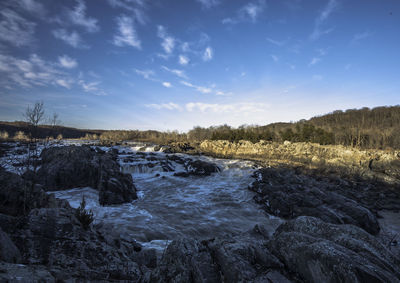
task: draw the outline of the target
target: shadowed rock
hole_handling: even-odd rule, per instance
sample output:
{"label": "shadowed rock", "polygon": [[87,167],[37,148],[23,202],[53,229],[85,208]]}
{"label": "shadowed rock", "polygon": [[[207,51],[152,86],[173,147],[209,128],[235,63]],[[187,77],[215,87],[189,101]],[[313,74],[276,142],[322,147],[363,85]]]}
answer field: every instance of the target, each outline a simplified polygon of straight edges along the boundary
{"label": "shadowed rock", "polygon": [[317,217],[327,222],[337,224],[353,224],[362,228],[372,234],[377,234],[380,230],[378,222],[374,214],[369,210],[351,199],[324,188],[323,183],[315,182],[307,176],[301,175],[296,175],[290,170],[267,168],[258,170],[255,174],[257,180],[252,183],[249,188],[257,193],[255,200],[262,205],[268,213],[289,219],[304,215]]}
{"label": "shadowed rock", "polygon": [[85,146],[67,146],[65,147],[54,147],[43,150],[41,155],[42,161],[42,165],[38,172],[38,179],[47,191],[56,190],[69,189],[79,187],[90,187],[99,190],[99,201],[101,205],[119,204],[132,201],[137,198],[136,191],[131,175],[121,173],[119,165],[116,160],[116,152],[106,153],[97,153],[89,147]]}
{"label": "shadowed rock", "polygon": [[356,226],[350,225],[337,225],[326,223],[317,218],[302,216],[281,225],[277,230],[268,245],[270,249],[292,272],[296,272],[305,280],[311,282],[400,282],[400,262],[381,244],[372,236]]}
{"label": "shadowed rock", "polygon": [[188,159],[184,161],[184,166],[186,170],[185,172],[178,172],[173,175],[176,176],[183,177],[194,176],[209,176],[213,173],[216,173],[221,171],[219,167],[216,165],[212,163],[200,160],[196,160]]}
{"label": "shadowed rock", "polygon": [[151,272],[147,277],[146,282],[283,282],[291,282],[286,276],[283,264],[273,255],[268,250],[265,245],[265,238],[261,235],[252,235],[246,234],[235,237],[229,236],[223,239],[213,239],[201,242],[193,239],[183,239],[173,241],[168,247],[158,267]]}

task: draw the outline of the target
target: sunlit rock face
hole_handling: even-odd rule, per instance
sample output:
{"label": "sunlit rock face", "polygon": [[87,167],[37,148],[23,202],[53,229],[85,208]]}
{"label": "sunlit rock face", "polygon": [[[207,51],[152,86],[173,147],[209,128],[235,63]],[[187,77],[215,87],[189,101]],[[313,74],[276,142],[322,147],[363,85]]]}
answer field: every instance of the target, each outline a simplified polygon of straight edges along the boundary
{"label": "sunlit rock face", "polygon": [[241,141],[237,143],[233,143],[228,141],[203,141],[198,146],[201,151],[228,157],[250,157],[272,162],[276,161],[297,164],[304,164],[319,167],[343,168],[350,171],[353,170],[363,174],[365,177],[376,178],[380,178],[388,183],[400,184],[400,151],[366,150],[359,150],[354,148],[337,145],[322,145],[302,142],[296,143],[287,142],[281,143],[275,143],[264,141],[254,143],[247,141]]}

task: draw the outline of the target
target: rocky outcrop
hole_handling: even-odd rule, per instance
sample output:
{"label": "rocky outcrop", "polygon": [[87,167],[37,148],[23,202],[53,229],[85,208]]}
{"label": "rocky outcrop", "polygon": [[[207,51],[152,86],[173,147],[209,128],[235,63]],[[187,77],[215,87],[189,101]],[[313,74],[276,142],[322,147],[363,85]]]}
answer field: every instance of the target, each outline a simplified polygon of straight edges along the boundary
{"label": "rocky outcrop", "polygon": [[116,161],[117,157],[115,152],[106,153],[102,152],[97,152],[89,147],[85,146],[68,146],[64,147],[55,147],[44,149],[41,155],[42,164],[37,177],[39,181],[47,191],[56,190],[69,189],[79,187],[90,187],[99,190],[99,201],[101,205],[119,204],[132,201],[137,198],[136,191],[131,175],[121,173],[119,165]]}
{"label": "rocky outcrop", "polygon": [[352,224],[360,227],[372,234],[377,234],[380,230],[378,222],[374,214],[368,209],[360,205],[355,201],[328,189],[323,182],[319,182],[304,175],[296,175],[293,170],[284,169],[264,168],[255,172],[256,180],[248,188],[257,193],[255,200],[262,205],[267,212],[274,215],[288,219],[295,218],[302,215],[318,217],[327,222],[337,224]]}
{"label": "rocky outcrop", "polygon": [[200,160],[197,160],[187,159],[183,161],[183,164],[185,168],[185,172],[180,172],[174,173],[174,176],[184,177],[193,176],[209,176],[213,173],[216,173],[221,171],[221,169],[216,165],[212,163]]}
{"label": "rocky outcrop", "polygon": [[273,165],[281,163],[297,165],[305,165],[309,166],[330,168],[339,171],[351,172],[359,174],[368,179],[374,179],[378,178],[388,183],[400,185],[400,151],[366,150],[360,150],[355,148],[338,145],[322,145],[311,143],[294,143],[288,142],[280,143],[261,141],[257,143],[253,143],[249,141],[241,141],[234,143],[227,141],[211,141],[205,140],[198,145],[198,149],[207,154],[216,155],[222,157],[249,158],[259,160]]}
{"label": "rocky outcrop", "polygon": [[400,262],[373,236],[353,225],[342,225],[328,224],[317,218],[302,216],[281,225],[270,239],[262,226],[256,226],[252,232],[234,236],[228,236],[222,240],[217,238],[203,241],[191,239],[182,239],[173,241],[166,250],[158,266],[146,276],[145,282],[319,282],[400,282]]}
{"label": "rocky outcrop", "polygon": [[135,261],[136,255],[141,249],[139,245],[133,240],[123,240],[117,237],[109,239],[109,235],[104,235],[100,231],[92,229],[85,230],[75,216],[74,209],[67,206],[63,208],[45,208],[35,209],[31,211],[22,227],[16,231],[13,235],[15,242],[22,254],[23,263],[31,265],[46,266],[53,276],[61,280],[76,278],[96,280],[116,279],[125,280],[137,280],[141,275],[141,271],[138,264]]}
{"label": "rocky outcrop", "polygon": [[29,181],[23,179],[18,175],[14,173],[6,171],[4,168],[0,167],[0,213],[13,216],[19,216],[28,213],[31,209],[48,205],[51,200],[51,196],[48,196],[42,189],[41,185],[34,185]]}
{"label": "rocky outcrop", "polygon": [[0,228],[0,261],[2,261],[10,263],[19,263],[21,259],[21,256],[19,251],[7,234]]}
{"label": "rocky outcrop", "polygon": [[[57,199],[52,195],[48,195],[38,186],[34,186],[34,192],[30,194],[32,198],[27,198],[26,210],[17,211],[16,206],[24,204],[24,199],[19,196],[24,193],[24,184],[31,184],[16,174],[6,172],[0,168],[0,175],[5,181],[0,189],[2,209],[0,216],[0,281],[49,282],[92,280],[102,281],[107,280],[113,281],[118,280],[137,281],[150,267],[154,267],[154,261],[155,255],[148,251],[144,251],[141,246],[132,239],[117,232],[112,233],[107,229],[95,226],[84,227],[76,217],[76,210],[70,207],[67,201]],[[8,194],[12,194],[7,198],[3,197]],[[28,190],[25,195],[30,195]]]}
{"label": "rocky outcrop", "polygon": [[266,249],[265,240],[262,235],[242,235],[238,237],[228,237],[224,239],[213,239],[201,242],[193,239],[182,239],[173,241],[168,247],[163,256],[159,265],[147,277],[146,282],[284,282],[292,282],[287,278],[287,274],[282,263]]}
{"label": "rocky outcrop", "polygon": [[276,255],[291,271],[300,275],[302,279],[309,282],[400,282],[400,262],[382,245],[372,236],[356,226],[350,225],[336,225],[326,223],[316,218],[303,216],[281,225],[276,231],[268,246],[274,255]]}

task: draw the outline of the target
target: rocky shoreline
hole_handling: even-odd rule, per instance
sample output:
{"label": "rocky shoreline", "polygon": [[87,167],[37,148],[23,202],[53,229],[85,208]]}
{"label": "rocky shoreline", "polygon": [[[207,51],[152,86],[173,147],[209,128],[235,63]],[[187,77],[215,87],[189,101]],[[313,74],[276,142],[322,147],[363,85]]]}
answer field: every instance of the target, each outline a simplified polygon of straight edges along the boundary
{"label": "rocky shoreline", "polygon": [[[375,156],[371,164],[366,153],[358,153],[357,157],[342,158],[337,164],[351,161],[354,167],[367,168],[371,171],[381,167],[389,182],[385,184],[385,179],[343,179],[336,174],[328,175],[299,167],[285,168],[262,168],[254,172],[254,180],[247,189],[255,192],[255,201],[268,213],[286,220],[272,235],[261,223],[248,232],[200,241],[195,239],[173,239],[160,258],[153,249],[146,248],[124,234],[109,230],[100,224],[91,225],[87,228],[76,218],[76,210],[65,201],[55,198],[49,191],[82,187],[91,187],[99,192],[99,202],[103,205],[117,205],[137,199],[136,189],[131,175],[123,173],[117,161],[118,150],[113,149],[106,151],[94,146],[66,146],[45,148],[41,155],[41,166],[34,178],[29,173],[22,176],[9,172],[0,167],[0,281],[59,282],[73,282],[77,280],[124,282],[343,282],[400,282],[400,260],[397,254],[397,237],[385,243],[380,236],[381,228],[378,220],[382,209],[398,212],[400,208],[400,189],[395,181],[398,175],[396,152]],[[214,164],[198,160],[194,161],[177,155],[167,154],[165,158],[149,157],[147,166],[158,162],[164,170],[172,170],[170,160],[180,164],[184,171],[174,172],[175,176],[183,178],[202,178],[219,172],[220,168]],[[154,148],[161,152],[209,153],[233,157],[253,155],[260,159],[267,150],[259,151],[238,150],[251,145],[237,145],[237,149],[225,152],[219,149],[232,146],[223,141],[212,146],[207,141],[199,145],[179,144]],[[319,155],[328,162],[339,157],[327,151]],[[288,147],[314,148],[314,145],[281,145]]]}

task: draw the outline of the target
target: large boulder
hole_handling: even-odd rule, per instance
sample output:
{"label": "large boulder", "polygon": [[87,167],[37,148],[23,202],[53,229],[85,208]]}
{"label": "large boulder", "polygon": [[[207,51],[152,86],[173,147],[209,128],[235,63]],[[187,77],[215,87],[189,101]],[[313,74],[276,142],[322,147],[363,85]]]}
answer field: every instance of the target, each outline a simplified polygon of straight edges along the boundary
{"label": "large boulder", "polygon": [[183,172],[178,172],[173,175],[176,176],[183,177],[194,176],[209,176],[213,173],[216,173],[221,171],[221,170],[218,166],[213,163],[200,160],[196,160],[188,159],[184,161],[184,165],[185,171]]}
{"label": "large boulder", "polygon": [[304,175],[295,175],[292,170],[286,169],[262,168],[255,173],[256,180],[248,188],[256,192],[255,200],[262,205],[267,212],[274,215],[289,219],[304,215],[318,217],[327,222],[335,224],[351,224],[359,226],[372,234],[377,234],[380,229],[376,216],[368,209],[349,198],[324,188],[324,183],[318,182]]}
{"label": "large boulder", "polygon": [[42,189],[41,185],[34,185],[32,182],[25,180],[18,175],[14,173],[6,171],[4,168],[0,167],[0,213],[12,216],[18,216],[26,214],[32,209],[49,205],[53,197],[47,195]]}
{"label": "large boulder", "polygon": [[2,261],[12,263],[16,263],[20,262],[21,258],[20,252],[8,235],[0,228],[0,261]]}
{"label": "large boulder", "polygon": [[264,236],[243,234],[238,236],[228,236],[223,239],[212,239],[203,241],[199,241],[192,239],[181,239],[173,241],[166,250],[158,266],[146,278],[145,282],[279,282],[283,283],[287,282],[291,282],[288,278],[290,275],[285,272],[283,264],[273,255],[266,248]]}
{"label": "large boulder", "polygon": [[396,258],[373,236],[353,225],[337,225],[326,223],[317,218],[302,216],[279,226],[268,245],[270,249],[286,266],[292,272],[299,274],[304,281],[311,282],[400,282],[400,261]]}
{"label": "large boulder", "polygon": [[22,263],[32,266],[45,266],[59,280],[69,280],[73,279],[88,280],[124,280],[137,281],[141,275],[139,265],[135,262],[140,249],[134,240],[115,236],[111,237],[91,227],[85,229],[75,216],[75,210],[69,206],[61,208],[49,208],[33,209],[25,220],[24,225],[17,231],[13,235],[14,242],[22,254]]}
{"label": "large boulder", "polygon": [[121,173],[119,165],[116,160],[116,153],[112,151],[109,153],[99,152],[87,146],[67,146],[65,147],[55,147],[44,149],[41,155],[42,165],[38,172],[38,179],[45,189],[50,191],[55,190],[69,189],[79,187],[90,187],[99,190],[99,201],[102,205],[119,204],[131,201],[137,199],[136,190],[131,175]]}

